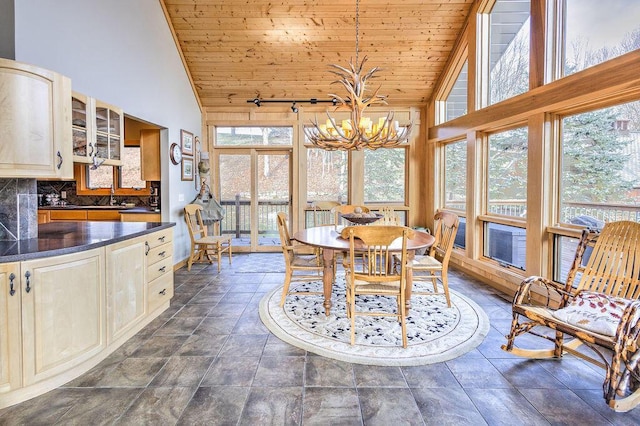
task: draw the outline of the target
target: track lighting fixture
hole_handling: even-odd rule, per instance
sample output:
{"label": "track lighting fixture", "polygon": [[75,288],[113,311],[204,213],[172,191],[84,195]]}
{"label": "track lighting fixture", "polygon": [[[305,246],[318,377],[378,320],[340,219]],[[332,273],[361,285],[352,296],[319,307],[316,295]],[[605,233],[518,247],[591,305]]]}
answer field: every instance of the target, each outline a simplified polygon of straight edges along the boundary
{"label": "track lighting fixture", "polygon": [[299,112],[297,105],[296,107],[296,102],[294,101],[291,107],[292,112],[294,113],[298,113],[298,110]]}
{"label": "track lighting fixture", "polygon": [[247,102],[253,102],[257,107],[259,107],[261,106],[261,100],[259,98],[255,98],[251,101],[251,100]]}
{"label": "track lighting fixture", "polygon": [[293,103],[292,108],[291,106],[292,111],[297,112],[298,108],[297,108],[296,104],[306,103],[313,104],[326,103],[330,103],[335,106],[338,104],[338,99],[334,98],[325,100],[320,100],[316,98],[304,99],[261,99],[257,96],[256,98],[248,100],[247,99],[247,103],[252,103],[259,107],[263,104],[268,103]]}

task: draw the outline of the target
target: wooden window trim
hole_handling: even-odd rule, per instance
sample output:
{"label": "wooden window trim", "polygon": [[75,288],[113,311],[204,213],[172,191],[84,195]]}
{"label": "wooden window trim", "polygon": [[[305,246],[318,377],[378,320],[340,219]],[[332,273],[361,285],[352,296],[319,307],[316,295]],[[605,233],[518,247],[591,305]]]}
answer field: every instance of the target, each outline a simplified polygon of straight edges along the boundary
{"label": "wooden window trim", "polygon": [[[111,191],[110,188],[98,188],[92,189],[87,186],[88,175],[87,170],[88,165],[80,163],[74,163],[74,177],[77,183],[76,194],[79,195],[107,196],[111,195]],[[137,196],[141,197],[146,196],[150,196],[151,192],[151,185],[150,181],[146,181],[146,187],[137,190],[132,188],[119,188],[119,179],[117,166],[111,166],[114,170],[114,196]],[[111,167],[109,166],[100,166],[103,167]]]}

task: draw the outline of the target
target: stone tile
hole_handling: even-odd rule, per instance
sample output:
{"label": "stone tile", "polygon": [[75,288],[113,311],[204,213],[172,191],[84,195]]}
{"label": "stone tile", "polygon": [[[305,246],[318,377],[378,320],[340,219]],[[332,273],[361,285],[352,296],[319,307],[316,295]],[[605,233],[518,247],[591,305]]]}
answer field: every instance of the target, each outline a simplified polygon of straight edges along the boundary
{"label": "stone tile", "polygon": [[220,425],[234,425],[238,423],[244,406],[251,388],[241,387],[199,387],[183,413],[177,424],[186,426],[199,425],[205,425],[209,426]]}
{"label": "stone tile", "polygon": [[395,424],[410,425],[423,425],[421,413],[411,392],[408,388],[360,388],[358,391],[363,419],[364,425],[391,425]]}
{"label": "stone tile", "polygon": [[87,393],[88,389],[78,389],[58,388],[41,396],[20,404],[0,410],[0,425],[49,425],[53,424],[62,416],[70,410],[73,406],[81,401]]}
{"label": "stone tile", "polygon": [[590,368],[581,360],[571,356],[563,356],[562,358],[556,359],[539,360],[540,365],[565,385],[571,389],[578,389],[582,390],[586,389],[601,390],[605,375],[604,370],[597,371]]}
{"label": "stone tile", "polygon": [[151,383],[150,386],[157,386],[161,387],[174,386],[197,386],[201,381],[213,361],[213,357],[172,357],[167,362]]}
{"label": "stone tile", "polygon": [[355,376],[356,385],[358,388],[365,387],[408,387],[407,383],[401,371],[400,367],[374,366],[356,364],[352,366]]}
{"label": "stone tile", "polygon": [[588,404],[569,389],[544,389],[522,388],[519,390],[529,402],[552,424],[573,424],[604,425],[610,423]]}
{"label": "stone tile", "polygon": [[355,386],[354,373],[354,365],[346,362],[331,359],[323,357],[310,357],[307,361],[305,367],[305,386],[336,387],[348,387],[352,388]]}
{"label": "stone tile", "polygon": [[168,358],[127,358],[108,372],[96,383],[95,387],[143,387],[147,386],[165,364]]}
{"label": "stone tile", "polygon": [[240,357],[253,356],[260,356],[266,343],[267,335],[231,335],[223,347],[219,355],[220,356],[236,356]]}
{"label": "stone tile", "polygon": [[252,357],[231,356],[229,357],[218,357],[212,363],[202,382],[202,386],[251,386],[260,360],[260,356]]}
{"label": "stone tile", "polygon": [[549,423],[522,395],[517,389],[466,389],[467,393],[487,422],[492,425],[499,424],[545,425]]}
{"label": "stone tile", "polygon": [[143,388],[91,388],[89,389],[84,389],[81,395],[79,394],[79,401],[59,419],[59,424],[70,425],[102,425],[111,424],[121,416],[129,407],[131,403],[143,390]]}
{"label": "stone tile", "polygon": [[185,306],[179,311],[175,314],[174,318],[185,318],[189,317],[202,318],[206,317],[213,306],[209,306],[204,304],[194,304]]}
{"label": "stone tile", "polygon": [[421,366],[410,366],[401,368],[408,386],[411,388],[442,388],[446,387],[451,388],[461,388],[459,383],[448,368],[445,363],[439,363]]}
{"label": "stone tile", "polygon": [[263,355],[268,356],[304,356],[306,351],[302,349],[289,344],[270,334],[268,337],[267,342],[265,346],[263,351]]}
{"label": "stone tile", "polygon": [[202,321],[202,318],[178,318],[174,317],[156,331],[154,335],[158,336],[181,335],[190,335],[199,325]]}
{"label": "stone tile", "polygon": [[558,380],[544,368],[541,366],[539,361],[530,359],[517,358],[519,359],[492,359],[491,362],[512,385],[518,387],[545,388],[566,388],[566,386]]}
{"label": "stone tile", "polygon": [[196,389],[195,387],[151,387],[145,389],[118,421],[118,425],[129,425],[133,426],[144,425],[172,425],[176,423],[193,395]]}
{"label": "stone tile", "polygon": [[254,294],[253,292],[227,292],[220,301],[220,303],[248,303],[252,298]]}
{"label": "stone tile", "polygon": [[446,362],[446,364],[455,377],[465,389],[472,389],[476,388],[487,389],[510,388],[512,386],[489,361],[485,359],[473,359],[473,363],[461,358],[457,358]]}
{"label": "stone tile", "polygon": [[214,334],[210,333],[208,330],[198,328],[184,343],[175,354],[177,356],[199,356],[214,357],[218,354],[228,338],[228,335]]}
{"label": "stone tile", "polygon": [[248,317],[243,316],[239,319],[234,328],[233,331],[234,334],[267,334],[270,332],[262,322],[259,317],[250,316]]}
{"label": "stone tile", "polygon": [[209,317],[234,317],[236,318],[241,316],[247,306],[247,302],[240,303],[236,302],[221,302],[216,305],[209,313]]}
{"label": "stone tile", "polygon": [[613,424],[622,426],[623,425],[640,425],[640,407],[637,407],[627,412],[616,412],[608,406],[603,396],[602,390],[574,390],[574,392],[592,408],[602,416]]}
{"label": "stone tile", "polygon": [[256,425],[299,425],[301,420],[302,412],[302,401],[303,387],[259,387],[253,386],[250,392],[239,422],[238,424],[251,426]]}
{"label": "stone tile", "polygon": [[238,317],[206,317],[200,324],[196,330],[197,331],[203,330],[210,334],[218,334],[227,335],[231,334],[236,324],[239,320]]}
{"label": "stone tile", "polygon": [[351,388],[312,387],[305,389],[303,409],[303,420],[302,424],[306,426],[343,425],[362,425],[362,420],[358,394],[356,390]]}
{"label": "stone tile", "polygon": [[474,404],[461,387],[435,387],[429,388],[425,387],[423,388],[411,388],[412,392],[419,410],[426,424],[433,425],[474,425],[482,425],[487,424],[479,412]]}
{"label": "stone tile", "polygon": [[303,357],[293,357],[289,356],[275,357],[270,357],[262,356],[257,369],[253,384],[256,386],[303,386],[303,376],[305,360]]}
{"label": "stone tile", "polygon": [[136,357],[147,357],[164,358],[172,356],[184,343],[189,336],[169,336],[157,335],[159,336],[154,336],[147,340],[144,345],[142,345],[136,350],[135,350],[131,356]]}

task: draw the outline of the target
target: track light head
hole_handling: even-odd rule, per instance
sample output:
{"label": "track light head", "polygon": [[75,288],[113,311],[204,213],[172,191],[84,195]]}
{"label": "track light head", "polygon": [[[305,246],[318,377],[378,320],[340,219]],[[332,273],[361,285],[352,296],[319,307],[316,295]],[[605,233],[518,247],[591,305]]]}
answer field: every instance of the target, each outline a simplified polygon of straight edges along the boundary
{"label": "track light head", "polygon": [[298,113],[299,110],[297,106],[296,107],[296,102],[294,101],[291,107],[292,112],[294,113]]}
{"label": "track light head", "polygon": [[255,98],[254,97],[253,102],[257,107],[260,107],[261,106],[261,102],[259,98]]}
{"label": "track light head", "polygon": [[336,106],[338,102],[337,98],[332,98],[331,103],[332,101],[333,106]]}

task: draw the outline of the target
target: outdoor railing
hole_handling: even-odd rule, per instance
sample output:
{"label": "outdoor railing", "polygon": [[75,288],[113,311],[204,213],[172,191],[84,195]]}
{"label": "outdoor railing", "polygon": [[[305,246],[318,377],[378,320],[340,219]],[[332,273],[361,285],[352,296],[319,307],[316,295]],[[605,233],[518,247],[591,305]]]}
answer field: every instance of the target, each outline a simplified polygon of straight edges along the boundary
{"label": "outdoor railing", "polygon": [[[252,226],[251,221],[251,202],[247,199],[241,199],[239,195],[233,200],[221,200],[220,203],[224,210],[224,217],[220,223],[220,229],[222,234],[233,235],[235,239],[250,235]],[[266,235],[277,235],[277,213],[281,211],[287,212],[290,204],[286,201],[258,200],[258,224],[259,234]]]}

